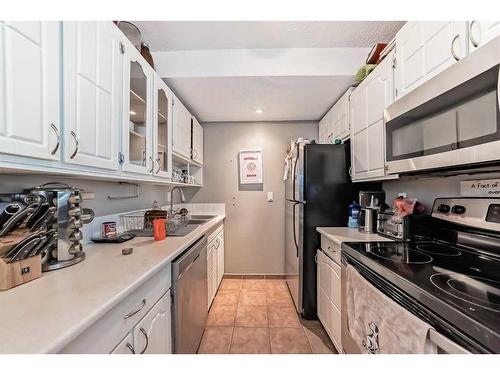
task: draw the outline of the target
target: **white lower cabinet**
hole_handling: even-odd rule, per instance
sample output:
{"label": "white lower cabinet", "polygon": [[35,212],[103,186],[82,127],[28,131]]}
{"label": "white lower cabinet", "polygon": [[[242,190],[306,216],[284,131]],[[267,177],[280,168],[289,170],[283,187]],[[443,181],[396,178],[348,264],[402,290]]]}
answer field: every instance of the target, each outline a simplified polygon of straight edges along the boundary
{"label": "white lower cabinet", "polygon": [[207,259],[208,295],[208,308],[210,308],[223,277],[224,273],[224,235],[223,224],[214,230],[208,237],[207,244]]}
{"label": "white lower cabinet", "polygon": [[132,333],[129,333],[115,348],[111,353],[112,354],[136,354],[136,351],[133,345],[133,338]]}
{"label": "white lower cabinet", "polygon": [[332,341],[338,351],[342,353],[341,334],[341,269],[339,264],[338,264],[320,250],[317,250],[317,313],[319,319]]}
{"label": "white lower cabinet", "polygon": [[159,271],[126,297],[108,312],[61,350],[60,353],[75,354],[97,354],[114,353],[118,354],[161,353],[167,354],[172,352],[171,345],[171,295],[170,291],[171,281],[171,269],[169,264]]}
{"label": "white lower cabinet", "polygon": [[133,332],[134,349],[137,354],[168,354],[172,352],[171,341],[171,300],[170,291],[168,291],[153,307],[139,323],[134,327]]}

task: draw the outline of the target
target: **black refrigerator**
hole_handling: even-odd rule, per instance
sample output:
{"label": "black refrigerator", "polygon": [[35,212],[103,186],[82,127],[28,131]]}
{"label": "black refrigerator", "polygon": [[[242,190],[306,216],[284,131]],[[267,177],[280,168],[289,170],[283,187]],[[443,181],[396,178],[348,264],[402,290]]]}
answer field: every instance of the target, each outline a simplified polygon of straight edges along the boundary
{"label": "black refrigerator", "polygon": [[289,154],[289,171],[286,177],[285,186],[285,278],[297,311],[306,319],[316,319],[316,294],[316,267],[315,258],[316,250],[320,248],[320,236],[315,227],[342,226],[347,226],[348,212],[348,206],[353,200],[357,200],[359,189],[352,183],[349,175],[350,159],[350,148],[348,142],[343,144],[320,144],[296,143],[293,150]]}

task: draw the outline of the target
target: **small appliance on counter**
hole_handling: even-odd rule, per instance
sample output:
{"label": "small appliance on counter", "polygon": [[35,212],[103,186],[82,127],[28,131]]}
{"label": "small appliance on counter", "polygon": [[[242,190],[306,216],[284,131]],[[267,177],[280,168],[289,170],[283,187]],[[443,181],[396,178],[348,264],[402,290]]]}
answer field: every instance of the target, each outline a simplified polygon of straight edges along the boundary
{"label": "small appliance on counter", "polygon": [[359,199],[361,207],[360,213],[358,219],[358,230],[363,233],[375,233],[377,230],[377,218],[378,212],[384,208],[385,204],[385,191],[359,191]]}
{"label": "small appliance on counter", "polygon": [[0,255],[7,263],[13,262],[40,255],[43,271],[55,270],[79,263],[85,259],[81,242],[83,235],[79,228],[93,220],[94,214],[90,209],[82,208],[83,190],[65,184],[55,183],[48,183],[13,194],[0,194],[0,201],[7,203],[6,212],[13,204],[22,207],[0,227],[0,240],[4,245]]}

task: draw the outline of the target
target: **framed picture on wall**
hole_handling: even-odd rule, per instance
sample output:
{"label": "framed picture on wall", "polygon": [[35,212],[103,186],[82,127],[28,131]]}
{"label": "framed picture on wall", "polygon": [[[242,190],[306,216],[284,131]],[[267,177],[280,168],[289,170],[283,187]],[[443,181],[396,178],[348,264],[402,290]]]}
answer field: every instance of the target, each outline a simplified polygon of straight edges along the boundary
{"label": "framed picture on wall", "polygon": [[255,149],[253,150],[241,150],[239,153],[240,182],[242,184],[262,184],[263,182],[262,149]]}

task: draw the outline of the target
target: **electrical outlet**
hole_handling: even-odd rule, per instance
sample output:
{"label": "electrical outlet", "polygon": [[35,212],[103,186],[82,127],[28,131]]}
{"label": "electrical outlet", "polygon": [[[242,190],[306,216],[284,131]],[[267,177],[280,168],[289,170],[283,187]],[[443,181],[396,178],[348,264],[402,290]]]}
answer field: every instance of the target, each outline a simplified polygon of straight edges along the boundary
{"label": "electrical outlet", "polygon": [[268,192],[267,195],[267,201],[269,202],[273,202],[274,200],[274,196],[273,192]]}

